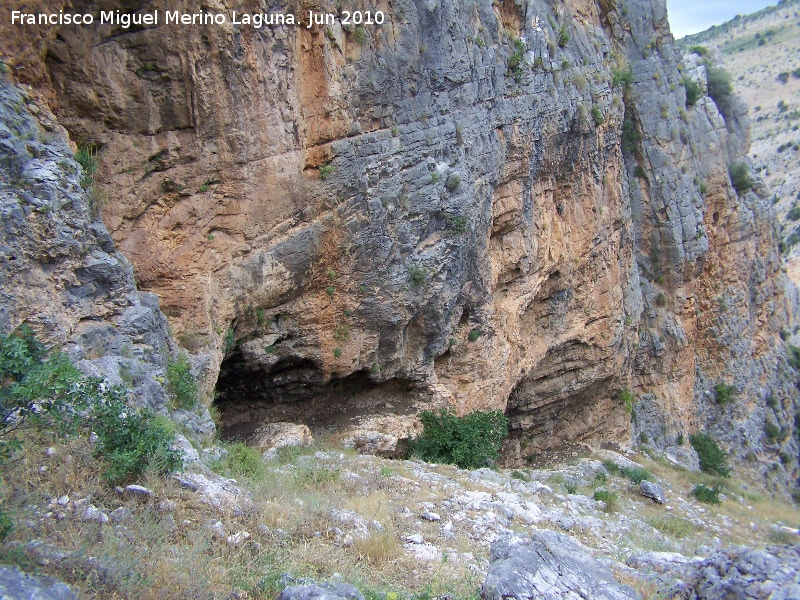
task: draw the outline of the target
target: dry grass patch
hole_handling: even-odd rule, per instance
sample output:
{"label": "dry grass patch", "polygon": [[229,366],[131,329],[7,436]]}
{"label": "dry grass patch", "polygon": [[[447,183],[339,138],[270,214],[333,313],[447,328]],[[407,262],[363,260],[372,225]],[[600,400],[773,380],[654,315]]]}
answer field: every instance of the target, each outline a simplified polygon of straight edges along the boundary
{"label": "dry grass patch", "polygon": [[381,532],[373,532],[365,539],[356,540],[353,547],[358,559],[362,559],[373,566],[381,566],[386,564],[399,558],[403,553],[397,538],[394,534],[388,531]]}

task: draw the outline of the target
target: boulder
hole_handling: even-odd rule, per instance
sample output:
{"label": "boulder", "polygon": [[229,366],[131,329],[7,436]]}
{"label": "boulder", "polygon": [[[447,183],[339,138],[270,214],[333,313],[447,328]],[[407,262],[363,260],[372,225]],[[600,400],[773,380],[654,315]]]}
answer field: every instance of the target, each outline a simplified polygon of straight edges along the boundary
{"label": "boulder", "polygon": [[496,541],[491,547],[490,556],[491,563],[480,594],[484,600],[552,600],[568,598],[591,598],[595,600],[621,600],[640,599],[639,595],[633,588],[618,583],[609,568],[595,560],[585,549],[566,535],[550,531],[539,531],[530,539],[517,536],[505,536]]}
{"label": "boulder", "polygon": [[65,583],[51,577],[27,575],[15,567],[0,565],[0,598],[34,600],[72,600],[79,596]]}
{"label": "boulder", "polygon": [[286,422],[278,422],[265,424],[257,430],[252,440],[252,445],[264,454],[266,459],[274,456],[280,448],[295,446],[310,446],[313,442],[313,438],[310,430],[306,425]]}
{"label": "boulder", "polygon": [[645,480],[640,483],[640,488],[642,495],[653,500],[659,504],[665,504],[665,495],[663,489],[660,485]]}
{"label": "boulder", "polygon": [[289,586],[285,588],[279,597],[279,600],[364,600],[364,597],[358,589],[351,585],[342,583],[323,582],[318,584],[299,585]]}

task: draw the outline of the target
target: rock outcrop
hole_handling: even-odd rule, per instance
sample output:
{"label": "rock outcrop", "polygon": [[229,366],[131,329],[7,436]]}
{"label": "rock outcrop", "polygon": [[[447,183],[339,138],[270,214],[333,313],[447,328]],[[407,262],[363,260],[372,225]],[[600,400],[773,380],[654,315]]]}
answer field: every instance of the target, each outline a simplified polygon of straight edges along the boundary
{"label": "rock outcrop", "polygon": [[600,600],[637,600],[641,597],[633,588],[619,584],[608,567],[602,565],[568,536],[553,532],[543,531],[535,534],[531,540],[512,536],[502,538],[494,543],[491,550],[489,571],[482,587],[481,596],[484,600],[498,600],[507,599],[524,600],[529,599],[558,600],[564,598],[596,598]]}
{"label": "rock outcrop", "polygon": [[215,428],[205,406],[194,412],[173,410],[164,384],[167,365],[176,348],[168,333],[168,325],[155,294],[137,291],[132,267],[125,257],[115,251],[113,242],[102,222],[96,219],[97,197],[92,198],[81,181],[85,175],[74,157],[65,132],[50,113],[36,103],[34,97],[0,79],[0,207],[4,224],[0,234],[0,327],[5,333],[24,323],[35,329],[45,344],[59,346],[89,375],[103,377],[112,385],[126,386],[140,405],[172,415],[201,437],[211,434]]}
{"label": "rock outcrop", "polygon": [[800,552],[796,546],[774,546],[761,550],[739,547],[713,551],[708,556],[688,559],[676,553],[654,552],[632,557],[628,561],[628,565],[644,573],[649,573],[649,577],[659,583],[659,594],[670,598],[700,598],[710,600],[719,600],[732,597],[749,599],[766,598],[785,600],[800,598]]}
{"label": "rock outcrop", "polygon": [[[727,102],[724,115],[708,96],[686,108],[683,76],[704,80],[702,65],[684,64],[672,43],[664,2],[466,0],[458,3],[404,0],[359,7],[387,13],[384,26],[241,26],[69,27],[43,32],[36,79],[74,139],[98,152],[97,188],[109,198],[101,212],[120,252],[130,259],[140,288],[157,294],[181,345],[193,353],[207,392],[215,388],[226,431],[250,435],[265,421],[353,427],[395,440],[413,430],[420,408],[449,405],[461,413],[476,409],[505,409],[513,428],[505,453],[510,464],[567,440],[643,441],[669,451],[691,432],[708,428],[729,448],[781,485],[797,477],[797,445],[792,433],[798,398],[779,333],[791,321],[793,300],[782,271],[772,208],[756,191],[736,193],[728,177],[728,165],[748,149],[746,108]],[[713,390],[721,384],[734,389],[735,402],[718,405]],[[145,10],[145,3],[110,1],[103,9]],[[274,9],[306,14],[309,2],[274,5]],[[635,392],[633,426],[620,392]],[[147,10],[179,9],[173,0],[155,0]],[[9,47],[31,31],[5,30]],[[76,12],[98,10],[92,1],[75,0]],[[229,12],[233,5],[220,1],[211,12]],[[769,423],[780,431],[776,437],[763,433]],[[332,1],[313,5],[334,12]]]}

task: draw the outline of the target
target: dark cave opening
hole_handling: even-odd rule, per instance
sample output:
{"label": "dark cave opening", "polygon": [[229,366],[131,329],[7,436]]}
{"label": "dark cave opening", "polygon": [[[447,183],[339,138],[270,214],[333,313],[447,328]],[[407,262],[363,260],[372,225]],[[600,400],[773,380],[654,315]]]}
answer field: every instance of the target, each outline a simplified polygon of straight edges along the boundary
{"label": "dark cave opening", "polygon": [[337,433],[357,428],[366,418],[416,414],[425,398],[416,388],[413,381],[403,379],[375,380],[372,373],[365,369],[340,377],[334,373],[327,377],[311,359],[295,357],[282,358],[271,366],[251,364],[238,352],[223,360],[215,390],[214,406],[220,415],[217,424],[221,439],[249,441],[259,428],[268,423],[287,422],[307,425],[314,436],[320,433]]}

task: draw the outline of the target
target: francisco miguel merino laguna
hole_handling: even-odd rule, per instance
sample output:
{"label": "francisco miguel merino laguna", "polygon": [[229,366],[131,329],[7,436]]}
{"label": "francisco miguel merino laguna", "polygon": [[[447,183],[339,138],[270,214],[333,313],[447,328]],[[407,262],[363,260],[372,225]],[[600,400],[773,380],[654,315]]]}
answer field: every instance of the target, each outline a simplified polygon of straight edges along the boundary
{"label": "francisco miguel merino laguna", "polygon": [[[57,13],[28,13],[16,10],[11,12],[11,25],[91,25],[95,23],[116,25],[126,29],[133,25],[137,26],[158,25],[160,20],[158,10],[147,13],[127,13],[120,11],[100,11],[99,17],[89,13],[72,13],[61,11]],[[249,25],[258,30],[265,25],[295,25],[300,23],[292,13],[239,13],[233,11],[229,20],[224,13],[215,14],[206,12],[190,13],[182,13],[178,11],[164,11],[163,24],[198,25],[223,25],[229,22],[234,25]],[[349,11],[341,10],[341,24],[370,25],[382,25],[386,18],[382,11]],[[305,27],[310,28],[314,25],[331,25],[335,23],[336,15],[332,13],[317,13],[309,10]]]}

